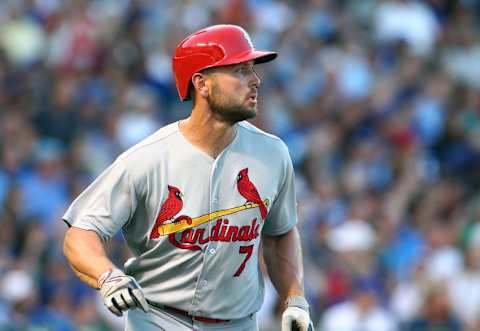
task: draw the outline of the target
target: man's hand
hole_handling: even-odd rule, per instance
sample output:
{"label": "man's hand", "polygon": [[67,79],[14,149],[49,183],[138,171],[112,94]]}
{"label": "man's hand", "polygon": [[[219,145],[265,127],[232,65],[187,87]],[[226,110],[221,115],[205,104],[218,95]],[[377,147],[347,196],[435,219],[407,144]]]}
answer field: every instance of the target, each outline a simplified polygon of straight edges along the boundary
{"label": "man's hand", "polygon": [[313,324],[310,318],[308,309],[309,307],[307,302],[304,297],[298,296],[292,296],[287,299],[287,309],[283,312],[282,319],[282,331],[314,331]]}
{"label": "man's hand", "polygon": [[140,286],[133,277],[125,275],[120,269],[114,269],[106,272],[100,276],[98,283],[101,295],[104,303],[111,312],[118,316],[122,316],[123,312],[129,309],[141,308],[144,312],[148,312],[149,307],[142,290]]}

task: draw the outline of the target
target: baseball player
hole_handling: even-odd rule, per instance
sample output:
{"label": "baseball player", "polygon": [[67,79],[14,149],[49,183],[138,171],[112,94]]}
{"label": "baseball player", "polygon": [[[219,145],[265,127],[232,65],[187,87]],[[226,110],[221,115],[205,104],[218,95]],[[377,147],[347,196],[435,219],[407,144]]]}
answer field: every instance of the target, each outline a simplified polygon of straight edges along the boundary
{"label": "baseball player", "polygon": [[[262,131],[245,121],[257,115],[257,96],[260,80],[253,65],[276,59],[277,53],[255,50],[247,33],[240,27],[233,25],[215,25],[193,33],[178,45],[172,60],[177,89],[181,100],[194,100],[190,117],[166,126],[125,152],[76,198],[63,217],[70,226],[65,236],[64,252],[74,272],[89,285],[99,290],[106,306],[116,315],[127,313],[126,330],[258,330],[255,314],[262,306],[264,286],[259,264],[260,243],[263,242],[263,254],[271,280],[287,307],[282,316],[282,330],[313,330],[303,289],[303,267],[297,222],[293,167],[286,147],[280,139]],[[126,262],[122,270],[114,265],[106,255],[104,244],[120,229],[134,257]]]}

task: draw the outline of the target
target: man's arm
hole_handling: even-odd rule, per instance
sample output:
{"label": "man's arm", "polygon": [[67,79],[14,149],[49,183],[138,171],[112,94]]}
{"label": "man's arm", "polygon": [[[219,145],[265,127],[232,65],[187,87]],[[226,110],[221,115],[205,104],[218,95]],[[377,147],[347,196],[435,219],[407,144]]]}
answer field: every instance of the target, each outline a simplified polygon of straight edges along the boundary
{"label": "man's arm", "polygon": [[144,312],[148,312],[149,308],[144,296],[141,288],[133,277],[125,275],[121,270],[117,269],[107,256],[103,245],[98,235],[94,231],[79,229],[81,228],[71,227],[67,231],[64,241],[64,253],[72,269],[79,278],[90,286],[99,290],[105,304],[110,311],[118,316],[122,316],[123,312],[129,309],[140,307]]}
{"label": "man's arm", "polygon": [[87,275],[82,273],[77,270],[71,265],[70,266],[70,267],[77,277],[82,281],[91,287],[97,289],[97,290],[99,289],[98,284],[98,280],[95,279]]}
{"label": "man's arm", "polygon": [[283,303],[288,297],[295,296],[304,296],[303,279],[303,268],[301,244],[297,228],[293,227],[288,233],[278,236],[263,235],[264,253],[264,258],[268,273]]}
{"label": "man's arm", "polygon": [[264,258],[268,273],[279,295],[282,302],[287,306],[282,315],[282,331],[313,331],[313,324],[309,315],[309,306],[304,297],[302,252],[299,234],[297,228],[295,227],[288,232],[279,236],[263,235],[264,251]]}
{"label": "man's arm", "polygon": [[103,245],[98,235],[94,231],[81,229],[74,227],[70,227],[67,231],[65,236],[63,249],[65,257],[66,257],[72,269],[79,278],[93,288],[98,289],[98,280],[102,274],[109,270],[115,269],[114,265],[107,256]]}

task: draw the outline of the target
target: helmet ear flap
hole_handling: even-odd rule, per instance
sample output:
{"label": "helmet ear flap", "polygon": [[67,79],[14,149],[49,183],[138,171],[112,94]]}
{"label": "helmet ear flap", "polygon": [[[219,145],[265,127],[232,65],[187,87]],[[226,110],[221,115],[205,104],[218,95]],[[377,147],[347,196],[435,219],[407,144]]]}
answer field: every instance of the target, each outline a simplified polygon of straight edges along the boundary
{"label": "helmet ear flap", "polygon": [[[207,44],[186,45],[187,42],[192,42],[191,37],[187,37],[177,48],[174,56],[172,59],[172,64],[178,92],[182,101],[190,100],[192,96],[189,92],[191,92],[190,87],[191,85],[193,88],[192,78],[195,73],[212,66],[226,57],[226,55],[223,48],[211,42]],[[205,37],[205,35],[199,34],[194,34],[193,37],[200,36]]]}

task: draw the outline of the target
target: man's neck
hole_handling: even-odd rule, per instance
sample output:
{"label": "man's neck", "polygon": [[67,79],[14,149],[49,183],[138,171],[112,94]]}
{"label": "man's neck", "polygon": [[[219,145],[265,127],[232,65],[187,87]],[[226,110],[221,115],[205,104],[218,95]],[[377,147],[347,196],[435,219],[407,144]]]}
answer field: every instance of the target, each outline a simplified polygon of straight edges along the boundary
{"label": "man's neck", "polygon": [[215,159],[232,141],[234,139],[236,132],[236,127],[230,123],[217,120],[210,112],[202,112],[198,109],[194,109],[190,117],[180,122],[179,127],[181,132],[186,139],[193,145],[210,156]]}

